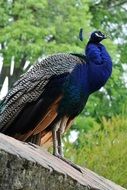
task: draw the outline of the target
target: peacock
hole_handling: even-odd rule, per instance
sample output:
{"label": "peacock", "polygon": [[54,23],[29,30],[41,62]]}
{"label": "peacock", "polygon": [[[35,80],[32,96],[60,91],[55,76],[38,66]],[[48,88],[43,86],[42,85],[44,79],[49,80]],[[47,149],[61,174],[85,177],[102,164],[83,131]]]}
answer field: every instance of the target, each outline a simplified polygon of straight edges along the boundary
{"label": "peacock", "polygon": [[61,141],[62,135],[66,130],[70,128],[75,117],[81,113],[86,104],[90,95],[94,92],[100,89],[107,81],[111,75],[112,71],[112,62],[111,58],[106,49],[100,42],[107,37],[100,31],[95,31],[91,33],[90,37],[86,46],[84,55],[82,54],[60,53],[52,55],[42,60],[37,62],[31,69],[21,76],[20,76],[19,80],[15,82],[12,88],[3,100],[0,105],[0,132],[4,134],[15,138],[19,140],[27,142],[31,142],[38,145],[47,145],[53,142],[53,154],[56,156],[61,158],[63,156],[62,151]]}

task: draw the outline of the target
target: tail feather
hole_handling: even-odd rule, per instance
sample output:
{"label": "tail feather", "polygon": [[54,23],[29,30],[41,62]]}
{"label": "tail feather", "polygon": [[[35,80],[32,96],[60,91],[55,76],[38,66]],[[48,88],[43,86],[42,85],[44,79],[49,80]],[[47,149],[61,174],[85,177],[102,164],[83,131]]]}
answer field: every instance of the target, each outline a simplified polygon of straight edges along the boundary
{"label": "tail feather", "polygon": [[41,144],[42,146],[46,146],[47,148],[47,144],[51,143],[52,141],[52,131],[48,131],[50,132],[46,132],[45,135],[44,133],[41,139]]}
{"label": "tail feather", "polygon": [[41,141],[41,133],[38,133],[40,134],[34,135],[32,136],[27,139],[26,142],[30,142],[37,145],[40,145]]}
{"label": "tail feather", "polygon": [[[17,134],[13,137],[15,138],[22,141],[28,141],[28,138],[29,140],[31,136],[31,138],[33,137],[34,139],[34,136],[40,134],[38,133],[42,133],[45,129],[47,129],[50,124],[53,123],[57,116],[58,115],[57,110],[57,109],[59,105],[59,101],[61,100],[62,96],[61,96],[59,97],[58,97],[56,101],[55,100],[53,104],[52,104],[47,112],[42,118],[39,124],[32,130],[30,130],[24,134]],[[30,141],[31,142],[32,142],[32,138]]]}
{"label": "tail feather", "polygon": [[44,130],[45,129],[54,121],[58,114],[57,111],[58,106],[60,101],[62,97],[61,95],[51,106],[49,110],[42,119],[41,121],[33,131],[34,136],[35,135],[42,131],[42,128]]}

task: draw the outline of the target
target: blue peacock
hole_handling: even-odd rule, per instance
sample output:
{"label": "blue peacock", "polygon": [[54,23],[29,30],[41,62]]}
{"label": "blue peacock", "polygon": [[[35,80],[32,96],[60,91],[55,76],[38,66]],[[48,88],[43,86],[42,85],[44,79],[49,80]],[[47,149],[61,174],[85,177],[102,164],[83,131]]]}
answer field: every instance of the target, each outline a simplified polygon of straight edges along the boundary
{"label": "blue peacock", "polygon": [[62,157],[61,138],[62,134],[70,127],[75,117],[80,114],[84,107],[90,95],[94,92],[100,89],[107,81],[111,75],[112,71],[112,62],[111,58],[106,49],[100,42],[107,38],[102,32],[98,31],[94,31],[91,35],[85,49],[85,55],[71,54],[61,53],[49,56],[49,57],[42,60],[34,65],[33,68],[20,77],[18,81],[14,84],[12,88],[1,103],[0,108],[0,132],[20,140],[28,142],[32,142],[39,145],[43,144],[48,146],[53,140],[53,152],[55,156]]}

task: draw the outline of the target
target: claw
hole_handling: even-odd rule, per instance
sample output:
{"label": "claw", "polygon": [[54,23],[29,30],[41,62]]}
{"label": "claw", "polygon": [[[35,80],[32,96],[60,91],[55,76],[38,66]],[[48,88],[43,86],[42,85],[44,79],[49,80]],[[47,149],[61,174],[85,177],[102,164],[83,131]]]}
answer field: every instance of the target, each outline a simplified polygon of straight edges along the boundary
{"label": "claw", "polygon": [[69,160],[66,159],[59,154],[55,155],[56,157],[62,160],[77,170],[81,173],[84,174],[84,173],[83,169],[79,166],[76,165]]}

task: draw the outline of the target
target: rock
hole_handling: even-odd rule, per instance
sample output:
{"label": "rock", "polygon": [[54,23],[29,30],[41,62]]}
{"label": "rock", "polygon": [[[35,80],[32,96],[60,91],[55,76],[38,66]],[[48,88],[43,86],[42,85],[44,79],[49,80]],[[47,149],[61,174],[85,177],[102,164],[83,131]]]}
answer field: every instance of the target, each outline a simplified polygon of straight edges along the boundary
{"label": "rock", "polygon": [[125,189],[106,179],[102,177],[87,169],[81,168],[82,173],[71,166],[67,163],[57,158],[49,153],[45,150],[33,144],[24,143],[7,136],[0,134],[0,190],[125,190]]}

